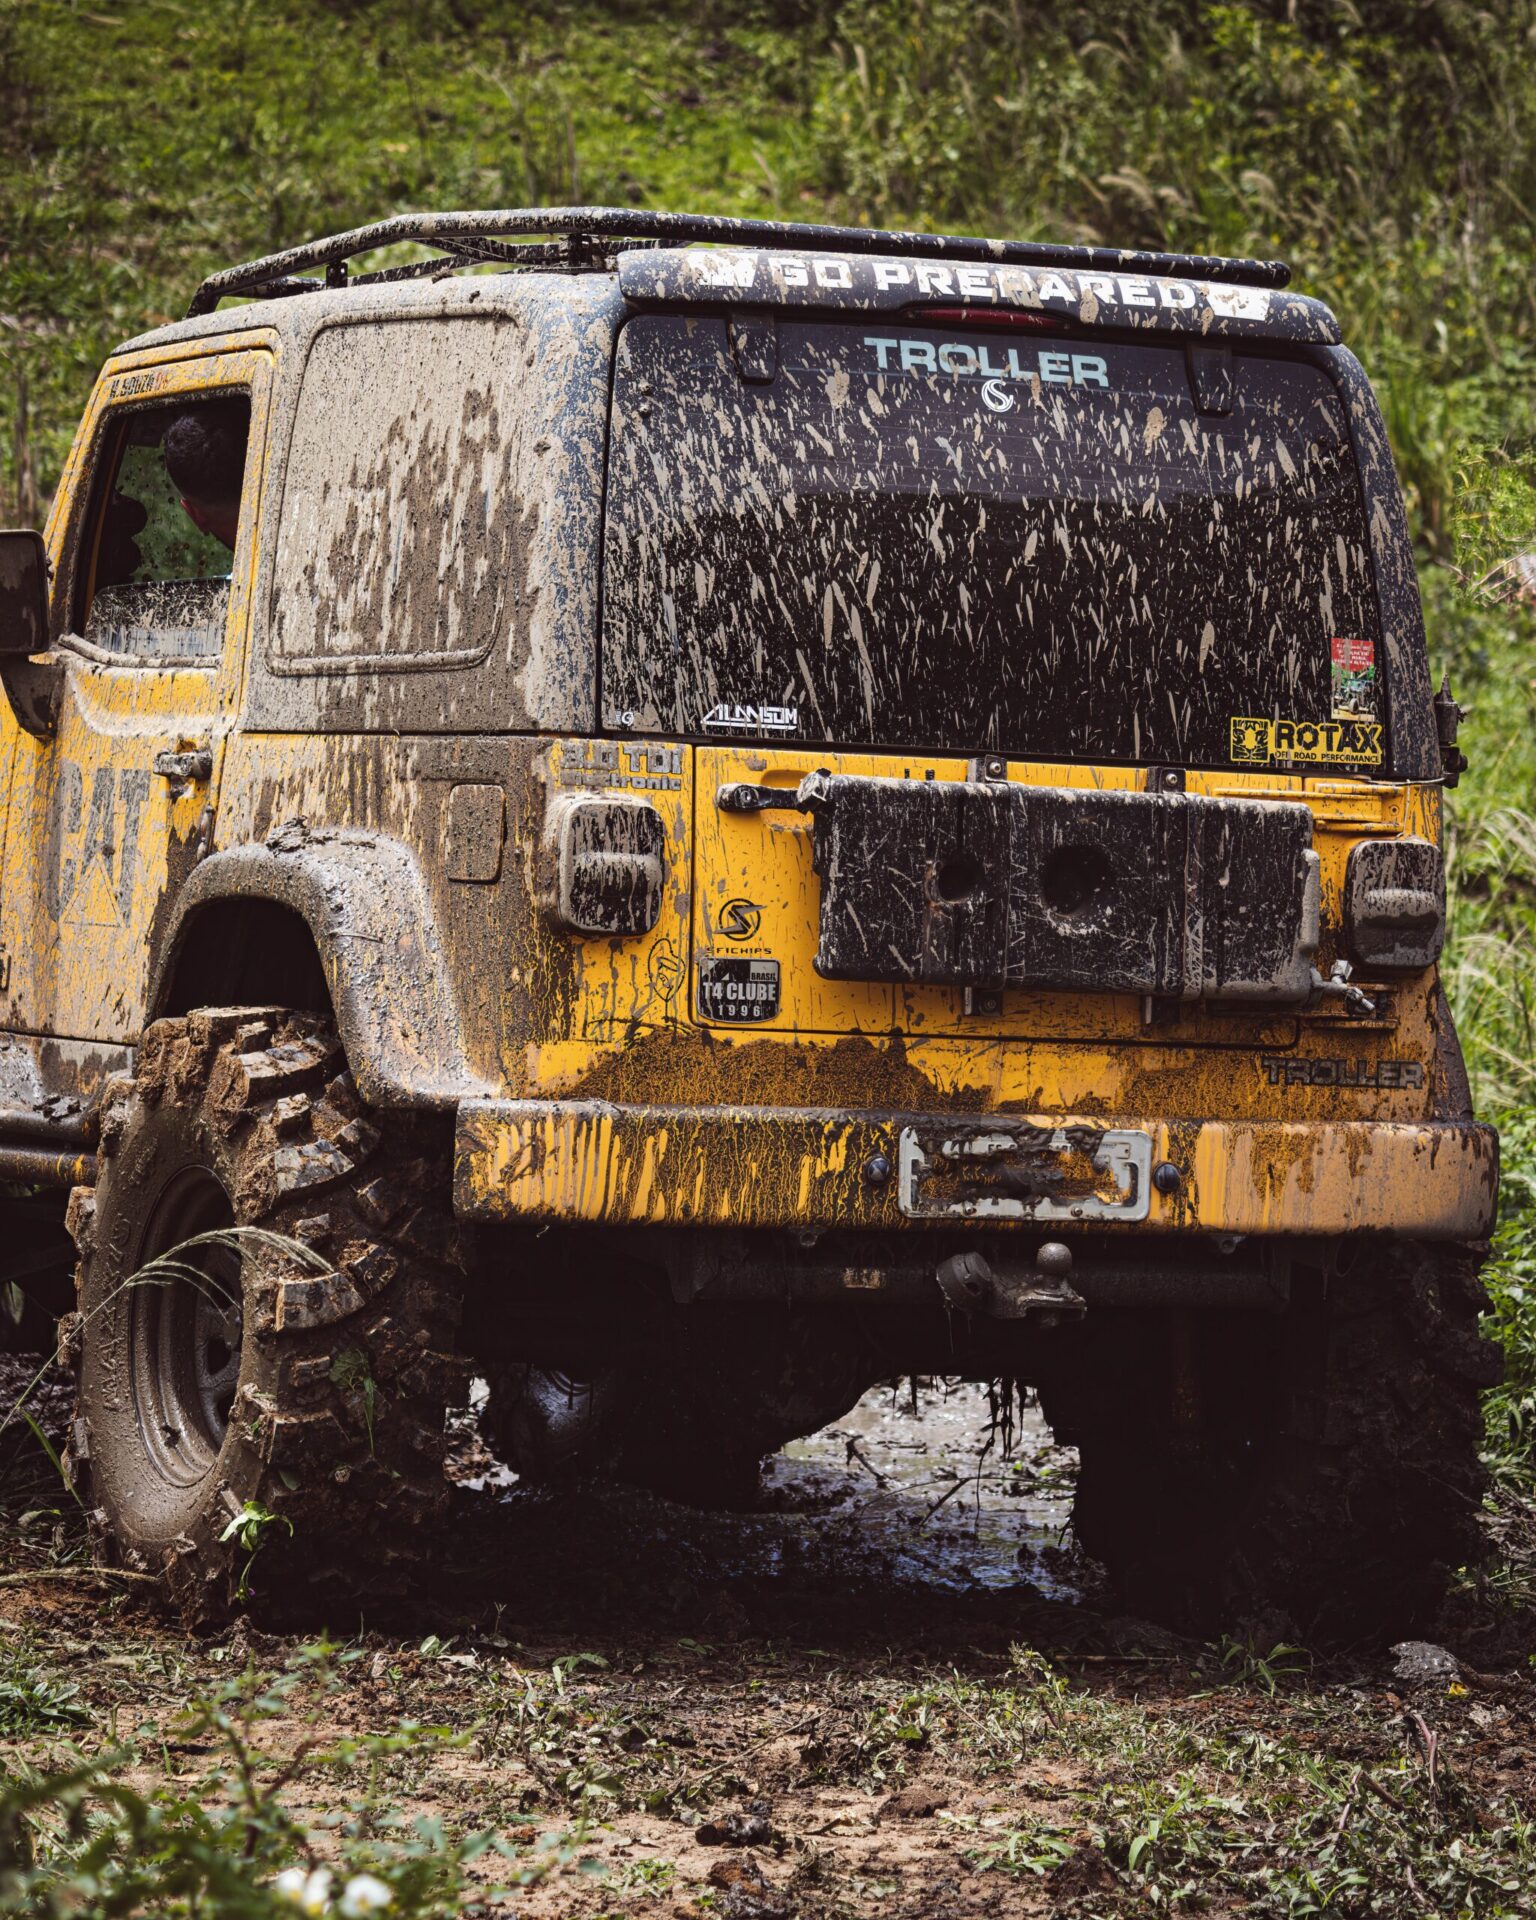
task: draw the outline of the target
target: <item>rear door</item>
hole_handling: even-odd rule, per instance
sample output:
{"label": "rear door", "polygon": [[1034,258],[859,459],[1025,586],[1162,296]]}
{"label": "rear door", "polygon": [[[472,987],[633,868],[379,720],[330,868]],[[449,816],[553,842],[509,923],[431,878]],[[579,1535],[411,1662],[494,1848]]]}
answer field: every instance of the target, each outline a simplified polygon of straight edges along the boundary
{"label": "rear door", "polygon": [[[1125,794],[1171,775],[1177,788],[1298,801],[1309,772],[1383,773],[1390,751],[1374,577],[1347,418],[1328,372],[1301,357],[1038,330],[1038,314],[990,327],[923,318],[744,319],[658,313],[634,317],[621,333],[614,384],[605,557],[603,696],[605,724],[699,742],[694,884],[698,1019],[819,1030],[989,1031],[1132,1038],[1143,1017],[1136,995],[893,983],[823,978],[811,964],[827,881],[812,870],[812,820],[786,806],[735,814],[714,804],[718,787],[751,782],[790,788],[816,768],[924,784],[986,777]],[[1069,918],[1146,883],[1144,852],[1122,835],[1106,869],[1090,847],[1078,874],[1042,839]],[[1285,886],[1306,887],[1304,863],[1292,860]]]}

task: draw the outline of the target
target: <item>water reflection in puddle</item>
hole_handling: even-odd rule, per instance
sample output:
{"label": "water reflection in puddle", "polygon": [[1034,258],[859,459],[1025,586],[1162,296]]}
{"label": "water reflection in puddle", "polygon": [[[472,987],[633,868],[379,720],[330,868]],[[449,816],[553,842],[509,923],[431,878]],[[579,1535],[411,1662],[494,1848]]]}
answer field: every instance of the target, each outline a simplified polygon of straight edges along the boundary
{"label": "water reflection in puddle", "polygon": [[[716,1578],[849,1583],[893,1581],[912,1588],[957,1592],[1028,1587],[1054,1600],[1078,1597],[1064,1570],[1069,1556],[1061,1551],[1070,1515],[1077,1454],[1056,1444],[1037,1409],[1017,1413],[1009,1448],[994,1429],[986,1388],[971,1383],[905,1382],[873,1389],[839,1423],[786,1448],[765,1467],[761,1504],[750,1513],[699,1511],[618,1486],[592,1487],[562,1500],[571,1526],[580,1528],[579,1512],[641,1553],[675,1553],[692,1563],[707,1563]],[[482,1452],[460,1483],[520,1506],[532,1491]]]}

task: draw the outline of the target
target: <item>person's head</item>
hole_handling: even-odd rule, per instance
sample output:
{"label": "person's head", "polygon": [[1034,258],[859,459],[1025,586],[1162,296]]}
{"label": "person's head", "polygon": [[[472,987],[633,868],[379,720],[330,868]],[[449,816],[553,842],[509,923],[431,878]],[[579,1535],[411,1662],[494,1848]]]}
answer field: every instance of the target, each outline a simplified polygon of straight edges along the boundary
{"label": "person's head", "polygon": [[203,402],[177,415],[166,432],[162,448],[167,472],[182,496],[182,506],[197,527],[233,549],[236,537],[249,422],[249,405],[243,398]]}

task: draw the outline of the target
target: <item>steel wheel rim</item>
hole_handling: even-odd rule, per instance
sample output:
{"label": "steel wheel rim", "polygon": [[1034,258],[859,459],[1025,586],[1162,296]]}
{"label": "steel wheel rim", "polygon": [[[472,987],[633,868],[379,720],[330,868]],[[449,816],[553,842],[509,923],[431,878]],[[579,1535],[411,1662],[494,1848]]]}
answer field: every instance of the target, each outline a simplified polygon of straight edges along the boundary
{"label": "steel wheel rim", "polygon": [[[233,1207],[221,1182],[209,1168],[194,1166],[173,1177],[156,1201],[139,1251],[138,1271],[130,1285],[130,1380],[135,1409],[146,1452],[166,1481],[185,1487],[206,1478],[223,1447],[238,1384],[243,1328],[240,1256],[234,1245],[219,1243],[188,1247],[185,1243],[233,1226]],[[168,1270],[144,1276],[144,1269],[164,1259]]]}

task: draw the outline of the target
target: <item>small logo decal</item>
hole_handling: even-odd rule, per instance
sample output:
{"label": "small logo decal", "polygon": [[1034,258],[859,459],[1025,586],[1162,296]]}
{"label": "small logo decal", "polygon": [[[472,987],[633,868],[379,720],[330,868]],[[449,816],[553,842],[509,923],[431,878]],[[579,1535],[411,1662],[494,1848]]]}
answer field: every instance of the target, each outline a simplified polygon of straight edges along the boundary
{"label": "small logo decal", "polygon": [[1016,396],[1001,379],[994,378],[986,380],[982,388],[982,399],[987,408],[996,413],[1006,413],[1012,411],[1016,404]]}
{"label": "small logo decal", "polygon": [[798,730],[798,709],[792,706],[776,705],[752,705],[735,702],[720,702],[704,716],[703,725],[706,729],[739,732],[794,732]]}
{"label": "small logo decal", "polygon": [[780,969],[778,961],[727,957],[703,957],[698,966],[698,1011],[701,1021],[734,1024],[750,1024],[776,1018],[780,1005]]}
{"label": "small logo decal", "polygon": [[673,941],[664,935],[652,949],[648,961],[648,974],[652,987],[664,1001],[669,1002],[674,998],[683,982],[684,968]]}
{"label": "small logo decal", "polygon": [[718,930],[724,938],[734,941],[745,941],[755,937],[761,924],[762,910],[759,904],[740,897],[726,901],[720,910],[717,920]]}
{"label": "small logo decal", "polygon": [[1368,639],[1336,636],[1330,639],[1332,710],[1334,719],[1369,718],[1376,707],[1376,662],[1374,642]]}

